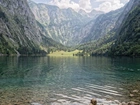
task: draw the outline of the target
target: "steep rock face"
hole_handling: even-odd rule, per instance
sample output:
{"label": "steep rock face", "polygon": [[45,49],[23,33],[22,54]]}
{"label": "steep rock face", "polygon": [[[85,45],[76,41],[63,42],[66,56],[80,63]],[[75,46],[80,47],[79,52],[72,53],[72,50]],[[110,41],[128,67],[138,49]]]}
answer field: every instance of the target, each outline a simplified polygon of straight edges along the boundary
{"label": "steep rock face", "polygon": [[[103,37],[107,35],[107,34],[111,32],[115,33],[119,33],[119,30],[123,22],[123,20],[125,20],[128,16],[129,11],[135,6],[138,5],[139,0],[129,0],[131,1],[122,8],[111,12],[110,12],[106,14],[101,15],[98,17],[97,18],[93,23],[89,22],[89,26],[91,26],[92,23],[92,27],[89,27],[90,31],[90,32],[86,30],[87,34],[85,34],[85,39],[84,37],[82,43],[84,43],[90,41],[94,41],[98,40],[98,39]],[[88,26],[87,24],[86,26]],[[116,34],[115,36],[117,36]],[[84,31],[84,28],[83,29]]]}
{"label": "steep rock face", "polygon": [[[93,24],[91,28],[90,26],[90,33],[89,31],[87,35],[84,36],[86,36],[82,41],[81,43],[85,43],[85,42],[97,40],[102,37],[104,36],[114,28],[118,19],[121,14],[123,10],[123,8],[121,8],[121,9],[110,12],[106,14],[101,15],[96,19],[94,23],[92,23]],[[91,23],[90,21],[89,25],[91,26]]]}
{"label": "steep rock face", "polygon": [[[41,40],[41,36],[39,34],[39,30],[37,28],[36,22],[34,18],[34,16],[30,10],[27,4],[27,1],[25,0],[1,0],[0,3],[0,10],[1,16],[0,20],[1,28],[0,26],[1,32],[0,30],[1,42],[5,43],[3,42],[3,38],[7,44],[7,46],[14,48],[16,50],[22,47],[25,47],[30,48],[34,46],[35,47],[37,47],[37,44],[38,46]],[[3,54],[6,51],[2,51]],[[6,46],[6,45],[2,45],[2,46]],[[9,52],[8,50],[7,53]],[[2,47],[1,49],[3,49]]]}
{"label": "steep rock face", "polygon": [[118,19],[114,28],[115,31],[120,28],[120,27],[122,24],[122,23],[124,20],[125,19],[128,17],[128,14],[132,8],[133,8],[139,4],[139,0],[130,0],[130,2],[128,2],[125,6],[123,11]]}
{"label": "steep rock face", "polygon": [[90,18],[92,19],[90,20],[95,20],[99,15],[104,14],[104,12],[95,10],[94,9],[90,12],[88,13],[81,9],[77,12],[80,14],[85,17],[87,18],[85,19]]}
{"label": "steep rock face", "polygon": [[29,54],[35,53],[39,53],[41,52],[41,48],[40,48],[44,42],[43,41],[44,39],[43,34],[41,34],[39,27],[38,27],[34,16],[29,7],[27,3],[27,0],[0,0],[0,53],[3,54],[13,54],[17,53],[24,54],[31,53]]}
{"label": "steep rock face", "polygon": [[99,15],[104,14],[104,12],[95,10],[94,9],[89,13],[88,14],[89,16],[93,18],[93,20],[97,18]]}
{"label": "steep rock face", "polygon": [[116,41],[114,45],[112,46],[111,53],[114,55],[127,55],[136,56],[140,56],[140,20],[139,22],[140,18],[140,0],[131,0],[126,7],[127,8],[129,8],[129,5],[131,5],[131,8],[130,9],[123,19],[122,23],[118,29],[117,28],[116,37]]}
{"label": "steep rock face", "polygon": [[[86,38],[91,32],[91,30],[95,22],[96,21],[92,20],[85,25],[78,31],[73,39],[73,41],[77,42],[77,44],[80,44],[85,42],[85,43],[90,41],[90,39],[86,40]],[[83,42],[83,40],[84,40],[84,41]]]}
{"label": "steep rock face", "polygon": [[[85,11],[81,11],[83,12],[81,14],[76,12],[72,9],[71,8],[65,9],[61,9],[56,6],[53,6],[45,4],[37,4],[31,1],[29,1],[29,3],[30,7],[34,14],[37,20],[38,21],[43,25],[48,33],[47,34],[49,37],[65,45],[73,45],[78,44],[76,43],[80,41],[74,41],[75,37],[80,34],[79,33],[82,27],[85,26],[86,23],[93,19],[93,17],[91,17],[88,15],[87,15]],[[101,12],[96,15],[96,17],[101,13]]]}
{"label": "steep rock face", "polygon": [[76,43],[78,44],[91,41],[93,39],[88,39],[90,34],[91,34],[93,26],[95,25],[96,19],[98,19],[98,16],[99,18],[101,14],[102,16],[103,12],[99,11],[93,10],[89,13],[88,14],[86,13],[82,10],[81,10],[78,12],[82,15],[86,15],[84,16],[90,17],[93,19],[88,22],[82,27],[80,29],[77,33],[74,34],[76,34],[73,39],[74,42],[78,42]]}
{"label": "steep rock face", "polygon": [[[132,0],[125,6],[123,11],[119,17],[115,26],[108,34],[100,38],[99,39],[89,43],[84,44],[79,47],[80,49],[84,49],[84,51],[88,52],[92,55],[105,55],[130,56],[140,56],[140,20],[140,0]],[[122,23],[117,23],[120,22]]]}

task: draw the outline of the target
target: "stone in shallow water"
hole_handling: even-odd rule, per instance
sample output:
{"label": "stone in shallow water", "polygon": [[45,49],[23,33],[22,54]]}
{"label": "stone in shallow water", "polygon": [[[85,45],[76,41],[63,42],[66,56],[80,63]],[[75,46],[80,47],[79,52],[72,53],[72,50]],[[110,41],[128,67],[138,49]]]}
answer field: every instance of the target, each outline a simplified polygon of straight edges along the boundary
{"label": "stone in shallow water", "polygon": [[55,103],[51,103],[51,105],[62,105],[60,103],[54,102]]}
{"label": "stone in shallow water", "polygon": [[76,102],[72,102],[68,101],[66,102],[61,103],[55,102],[50,105],[86,105],[81,103]]}
{"label": "stone in shallow water", "polygon": [[35,103],[31,103],[31,105],[41,105],[43,104]]}
{"label": "stone in shallow water", "polygon": [[113,101],[117,104],[119,104],[121,103],[117,100],[115,100]]}
{"label": "stone in shallow water", "polygon": [[133,93],[138,93],[140,91],[138,90],[133,90]]}
{"label": "stone in shallow water", "polygon": [[127,105],[127,103],[125,102],[123,102],[119,105]]}
{"label": "stone in shallow water", "polygon": [[97,105],[97,100],[93,99],[92,98],[91,103],[93,105]]}
{"label": "stone in shallow water", "polygon": [[129,102],[128,105],[140,105],[139,103],[131,102]]}
{"label": "stone in shallow water", "polygon": [[60,102],[66,102],[66,100],[64,99],[60,99],[56,101]]}
{"label": "stone in shallow water", "polygon": [[134,94],[131,94],[128,96],[133,97],[134,97]]}

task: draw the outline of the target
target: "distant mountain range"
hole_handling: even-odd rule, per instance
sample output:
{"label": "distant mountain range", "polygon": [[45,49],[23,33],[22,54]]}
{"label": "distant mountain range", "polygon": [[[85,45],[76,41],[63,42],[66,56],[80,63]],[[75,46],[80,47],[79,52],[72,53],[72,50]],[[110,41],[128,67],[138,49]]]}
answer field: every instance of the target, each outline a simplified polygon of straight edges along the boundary
{"label": "distant mountain range", "polygon": [[114,11],[104,14],[103,12],[94,10],[87,14],[84,10],[80,10],[77,12],[70,8],[66,9],[60,9],[59,7],[40,3],[38,4],[30,0],[21,0],[17,1],[13,0],[1,0],[0,3],[0,54],[14,54],[33,55],[37,55],[49,53],[50,50],[55,49],[65,49],[64,45],[67,46],[76,46],[77,49],[83,50],[82,54],[87,53],[91,55],[116,55],[125,56],[129,55],[134,56],[139,56],[140,54],[140,0],[132,0],[124,7]]}
{"label": "distant mountain range", "polygon": [[72,9],[71,8],[65,9],[60,9],[59,7],[45,4],[40,3],[38,4],[34,2],[29,0],[28,2],[30,7],[32,11],[35,16],[36,20],[45,27],[45,29],[48,33],[47,32],[48,36],[49,37],[56,41],[68,46],[74,45],[78,43],[79,41],[79,39],[76,43],[74,40],[77,35],[79,35],[79,33],[82,27],[84,27],[89,21],[94,20],[101,14],[103,14],[103,12],[94,10],[90,13],[87,13],[83,10],[79,10],[79,12],[78,13]]}
{"label": "distant mountain range", "polygon": [[[104,55],[123,56],[140,56],[140,21],[139,23],[140,17],[140,0],[131,0],[126,6],[118,10],[102,15],[99,16],[96,20],[91,29],[91,30],[83,40],[83,41],[85,44],[80,45],[79,48],[84,50],[84,51],[88,52],[92,55]],[[109,18],[106,18],[107,17]],[[86,43],[87,42],[89,43]]]}
{"label": "distant mountain range", "polygon": [[6,55],[13,54],[20,54],[27,55],[38,54],[40,55],[45,54],[48,52],[48,48],[51,47],[58,47],[59,45],[62,46],[62,45],[54,41],[46,36],[40,29],[32,12],[31,11],[27,2],[27,0],[21,0],[17,1],[13,0],[1,0],[0,3],[0,54],[8,54]]}
{"label": "distant mountain range", "polygon": [[[136,56],[140,56],[140,0],[131,0],[125,8],[125,9],[121,15],[118,21],[122,20],[121,24],[118,27],[118,23],[117,25],[115,28],[116,28],[115,33],[116,31],[115,37],[116,41],[115,39],[115,44],[111,47],[111,51],[112,55],[129,56],[127,55]],[[121,22],[117,22],[119,23]]]}

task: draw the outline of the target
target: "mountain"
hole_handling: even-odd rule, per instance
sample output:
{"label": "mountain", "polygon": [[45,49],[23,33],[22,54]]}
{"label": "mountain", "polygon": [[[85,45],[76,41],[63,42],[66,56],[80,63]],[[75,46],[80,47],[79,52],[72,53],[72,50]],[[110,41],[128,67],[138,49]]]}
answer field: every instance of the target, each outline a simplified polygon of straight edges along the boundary
{"label": "mountain", "polygon": [[[129,7],[130,9],[128,13],[124,16],[123,21],[119,28],[117,29],[116,36],[117,39],[115,43],[112,47],[111,49],[111,53],[112,55],[131,56],[129,55],[134,56],[140,56],[140,0],[131,0],[128,4],[128,6],[126,8],[129,6],[131,5],[131,8]],[[121,16],[120,18],[122,18]]]}
{"label": "mountain", "polygon": [[[61,9],[56,6],[49,5],[45,4],[37,4],[29,0],[22,0],[18,1],[12,0],[1,0],[0,3],[0,54],[5,54],[9,55],[12,54],[35,55],[45,54],[52,50],[60,49],[64,49],[64,46],[58,42],[62,43],[69,46],[75,45],[80,43],[82,44],[76,47],[83,50],[82,54],[83,53],[89,53],[92,55],[111,55],[140,56],[140,21],[139,23],[140,17],[140,0],[132,0],[124,7],[120,9],[110,12],[106,14],[103,14],[99,11],[94,10],[90,13],[86,13],[85,11],[81,10],[77,13],[72,8],[65,9]],[[31,12],[30,7],[32,10]]]}
{"label": "mountain", "polygon": [[[81,45],[76,48],[78,48],[83,50],[83,54],[88,52],[89,53],[92,55],[107,55],[124,56],[140,56],[140,21],[139,23],[140,17],[140,0],[131,0],[124,8],[122,12],[120,14],[118,18],[118,20],[116,20],[116,23],[112,29],[106,35],[99,38],[95,40],[90,40],[92,41]],[[97,17],[100,18],[100,17],[101,16]]]}
{"label": "mountain", "polygon": [[131,1],[127,3],[124,7],[124,9],[122,13],[121,14],[121,15],[117,21],[115,26],[114,29],[115,31],[115,29],[119,29],[119,28],[122,24],[123,21],[128,17],[129,13],[132,9],[134,7],[138,5],[139,3],[138,4],[139,0],[134,1],[136,0],[129,0]]}
{"label": "mountain", "polygon": [[89,17],[88,13],[82,9],[81,9],[77,12],[83,16],[88,17]]}
{"label": "mountain", "polygon": [[104,12],[95,10],[94,9],[89,13],[88,14],[89,16],[93,18],[93,20],[97,18],[99,15],[104,14]]}
{"label": "mountain", "polygon": [[100,15],[105,14],[103,12],[99,11],[93,10],[89,13],[84,12],[86,11],[80,10],[79,9],[79,14],[81,11],[81,16],[82,14],[88,17],[89,17],[93,18],[88,21],[90,22],[88,22],[82,27],[80,29],[76,34],[73,39],[74,42],[77,42],[77,44],[85,43],[91,41],[89,40],[85,40],[89,38],[87,37],[90,37],[93,26],[94,27],[96,20],[97,22],[98,17],[100,17]]}
{"label": "mountain", "polygon": [[59,44],[55,42],[51,39],[46,37],[41,31],[40,28],[37,23],[33,14],[30,9],[28,5],[27,0],[21,0],[17,1],[13,0],[1,0],[0,3],[0,53],[3,54],[26,54],[24,55],[33,54],[45,54],[47,51],[49,47],[54,47]]}
{"label": "mountain", "polygon": [[[84,39],[83,39],[81,43],[85,43],[85,42],[98,40],[100,38],[104,36],[114,28],[118,19],[121,14],[123,10],[123,8],[113,11],[109,12],[110,13],[103,14],[99,16],[98,16],[90,28],[90,32],[88,32],[88,33]],[[91,22],[89,22],[89,25],[91,26]]]}
{"label": "mountain", "polygon": [[94,9],[90,12],[88,13],[82,9],[81,9],[77,12],[83,16],[88,17],[92,18],[90,19],[92,20],[96,19],[99,15],[104,14],[104,12],[95,10]]}
{"label": "mountain", "polygon": [[[31,9],[34,14],[37,21],[42,24],[45,29],[47,32],[47,36],[55,40],[56,41],[68,46],[74,45],[81,41],[74,41],[76,36],[80,34],[79,33],[82,27],[84,27],[89,21],[93,19],[94,15],[93,17],[90,17],[88,13],[87,14],[84,10],[80,10],[79,13],[70,8],[66,9],[60,9],[59,7],[50,5],[44,4],[41,3],[37,4],[32,1],[27,2],[29,3]],[[97,17],[101,12],[100,12],[95,16]]]}

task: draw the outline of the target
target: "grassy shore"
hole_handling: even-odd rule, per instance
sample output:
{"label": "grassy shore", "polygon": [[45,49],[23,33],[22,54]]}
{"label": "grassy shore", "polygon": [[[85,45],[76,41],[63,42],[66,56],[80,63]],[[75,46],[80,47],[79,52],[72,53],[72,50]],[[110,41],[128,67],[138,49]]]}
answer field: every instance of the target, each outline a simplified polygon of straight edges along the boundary
{"label": "grassy shore", "polygon": [[73,56],[80,52],[82,52],[82,50],[76,50],[72,51],[68,52],[70,51],[60,51],[52,52],[49,54],[47,55],[50,56]]}

